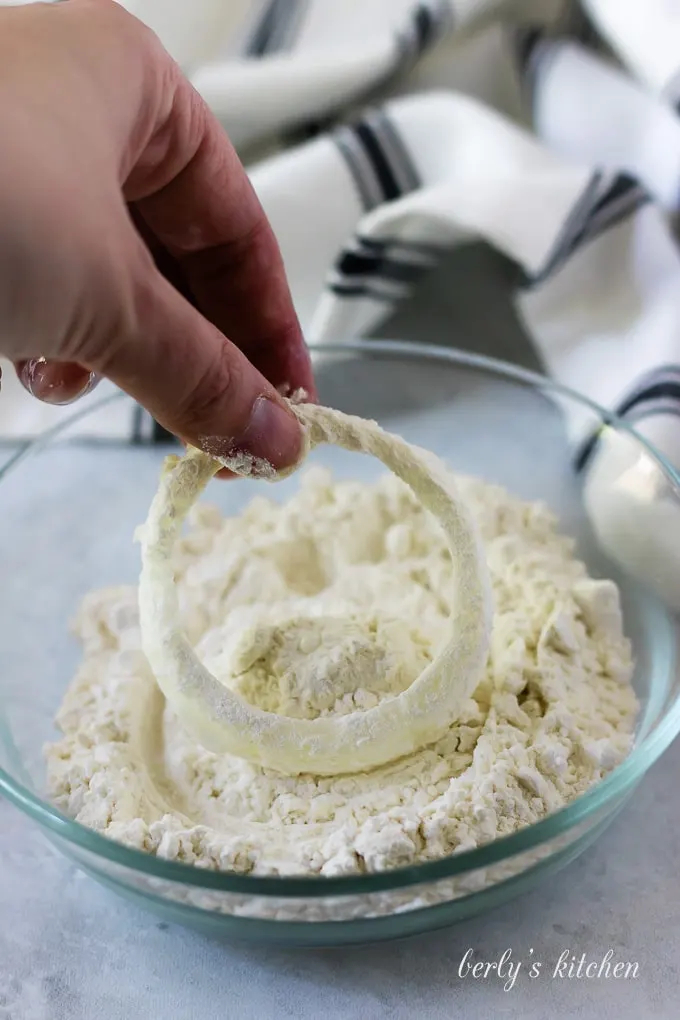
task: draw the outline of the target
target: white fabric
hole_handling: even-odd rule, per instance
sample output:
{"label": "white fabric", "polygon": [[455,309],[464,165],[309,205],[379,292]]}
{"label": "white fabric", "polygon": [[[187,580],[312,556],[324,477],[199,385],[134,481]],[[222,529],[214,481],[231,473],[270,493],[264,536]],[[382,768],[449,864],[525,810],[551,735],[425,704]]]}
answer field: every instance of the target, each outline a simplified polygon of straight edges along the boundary
{"label": "white fabric", "polygon": [[[662,211],[676,213],[680,199],[680,117],[616,67],[574,43],[559,41],[541,43],[534,70],[534,121],[538,132],[554,151],[568,158],[588,159],[610,169],[623,169],[634,175],[657,201],[605,234],[570,263],[563,275],[523,301],[523,309],[534,333],[542,335],[547,368],[560,380],[586,392],[606,406],[615,406],[643,375],[680,361],[680,256]],[[663,415],[638,425],[680,468],[680,419],[675,415]]]}
{"label": "white fabric", "polygon": [[675,212],[680,202],[680,117],[667,105],[659,102],[652,93],[611,61],[605,60],[579,44],[566,40],[542,42],[535,72],[533,122],[539,136],[559,154],[588,163],[596,162],[613,170],[624,169],[640,180],[664,209]]}
{"label": "white fabric", "polygon": [[635,76],[653,91],[660,94],[669,87],[680,70],[680,4],[675,0],[583,0],[583,4],[596,25]]}
{"label": "white fabric", "polygon": [[[123,5],[152,25],[226,126],[236,145],[243,148],[277,131],[335,112],[354,102],[388,78],[399,61],[399,49],[408,33],[416,4],[411,0],[286,0],[277,6],[289,8],[280,20],[287,25],[278,35],[278,44],[263,61],[247,59],[248,31],[270,4],[244,1],[202,0],[187,5],[186,0],[125,0]],[[537,14],[540,20],[558,8],[562,0],[437,0],[428,4],[459,31],[482,25],[496,14],[510,18]]]}

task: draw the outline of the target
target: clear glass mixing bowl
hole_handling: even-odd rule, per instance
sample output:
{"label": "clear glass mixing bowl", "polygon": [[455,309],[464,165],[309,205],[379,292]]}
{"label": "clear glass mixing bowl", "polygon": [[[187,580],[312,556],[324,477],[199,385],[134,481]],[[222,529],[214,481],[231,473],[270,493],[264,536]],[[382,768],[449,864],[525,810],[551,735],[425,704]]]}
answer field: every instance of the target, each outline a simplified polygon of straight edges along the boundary
{"label": "clear glass mixing bowl", "polygon": [[[656,596],[606,555],[590,523],[584,501],[584,473],[574,469],[574,451],[567,438],[566,422],[576,420],[606,441],[610,468],[603,476],[609,497],[630,490],[630,455],[646,480],[645,500],[625,504],[633,520],[623,552],[629,551],[636,511],[648,546],[654,539],[644,515],[652,504],[680,508],[678,478],[667,463],[627,427],[586,401],[540,377],[503,364],[442,349],[379,341],[324,348],[316,354],[321,400],[348,412],[378,419],[383,426],[439,454],[457,470],[503,484],[521,497],[544,500],[556,513],[594,575],[614,577],[622,588],[627,630],[636,653],[635,687],[642,703],[634,750],[625,762],[603,782],[559,812],[510,837],[432,863],[383,873],[341,878],[262,878],[203,870],[158,859],[114,843],[66,818],[44,798],[43,744],[54,737],[53,717],[80,655],[67,627],[81,596],[94,587],[135,581],[140,567],[132,530],[144,519],[167,448],[88,443],[73,438],[80,414],[12,458],[0,473],[0,791],[41,826],[48,838],[96,879],[172,921],[241,939],[304,945],[328,945],[398,937],[448,925],[520,893],[575,858],[607,826],[646,771],[680,731],[680,707],[675,623]],[[337,476],[371,478],[384,469],[374,460],[323,447],[312,458],[331,467]],[[262,486],[260,482],[212,483],[207,498],[233,514]],[[294,476],[266,493],[280,500],[298,484]]]}

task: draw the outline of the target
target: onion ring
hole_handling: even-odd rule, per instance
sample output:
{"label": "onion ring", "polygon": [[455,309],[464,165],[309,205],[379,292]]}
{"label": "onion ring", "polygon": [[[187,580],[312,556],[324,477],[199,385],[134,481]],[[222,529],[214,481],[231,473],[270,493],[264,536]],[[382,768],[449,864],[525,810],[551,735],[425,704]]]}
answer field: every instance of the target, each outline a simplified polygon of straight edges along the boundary
{"label": "onion ring", "polygon": [[336,717],[301,719],[282,716],[254,707],[219,682],[199,660],[182,631],[172,564],[172,550],[188,511],[215,473],[224,467],[243,471],[243,465],[191,449],[181,458],[168,457],[146,522],[137,533],[143,550],[139,594],[142,647],[159,686],[173,710],[202,746],[213,752],[228,753],[286,774],[334,775],[368,770],[413,752],[443,736],[476,688],[487,660],[492,616],[490,586],[484,553],[475,526],[457,496],[453,477],[438,458],[381,429],[376,423],[316,405],[290,405],[306,431],[307,450],[324,443],[375,456],[410,487],[419,501],[437,518],[445,534],[455,576],[450,638],[439,654],[405,691],[367,710]]}

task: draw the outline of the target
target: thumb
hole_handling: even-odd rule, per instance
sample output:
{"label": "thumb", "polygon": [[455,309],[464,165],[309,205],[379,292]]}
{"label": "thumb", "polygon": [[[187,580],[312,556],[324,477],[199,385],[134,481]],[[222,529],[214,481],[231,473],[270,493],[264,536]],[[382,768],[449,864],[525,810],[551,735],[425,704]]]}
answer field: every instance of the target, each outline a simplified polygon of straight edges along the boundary
{"label": "thumb", "polygon": [[135,312],[125,318],[132,320],[102,354],[85,363],[87,368],[109,378],[146,408],[163,427],[185,441],[218,458],[244,458],[253,474],[268,474],[272,466],[277,471],[294,466],[303,451],[303,435],[299,422],[273,386],[257,371],[240,350],[194,308],[155,268],[142,269],[141,280],[135,281]]}

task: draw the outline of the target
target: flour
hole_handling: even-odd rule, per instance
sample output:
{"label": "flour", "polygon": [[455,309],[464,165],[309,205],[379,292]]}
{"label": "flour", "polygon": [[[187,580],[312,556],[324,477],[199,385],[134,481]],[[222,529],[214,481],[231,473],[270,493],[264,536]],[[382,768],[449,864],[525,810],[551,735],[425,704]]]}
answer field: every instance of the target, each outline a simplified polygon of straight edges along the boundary
{"label": "flour", "polygon": [[[492,583],[495,611],[489,658],[483,677],[455,723],[439,741],[371,772],[336,776],[286,776],[232,756],[204,751],[185,731],[164,700],[142,656],[135,588],[111,588],[87,596],[74,623],[85,656],[57,717],[63,737],[46,749],[50,796],[67,814],[119,841],[156,855],[206,867],[264,875],[364,873],[435,859],[509,834],[561,807],[603,778],[630,750],[637,705],[631,685],[632,659],[623,631],[617,589],[611,582],[590,580],[543,505],[525,503],[482,481],[460,478],[456,481],[480,529]],[[373,484],[335,483],[325,472],[309,470],[295,496],[282,506],[258,497],[236,518],[224,519],[210,506],[194,507],[190,531],[175,548],[174,563],[182,620],[189,640],[222,683],[257,707],[301,720],[347,715],[379,705],[407,688],[448,639],[452,566],[441,530],[404,484],[390,475]]]}

